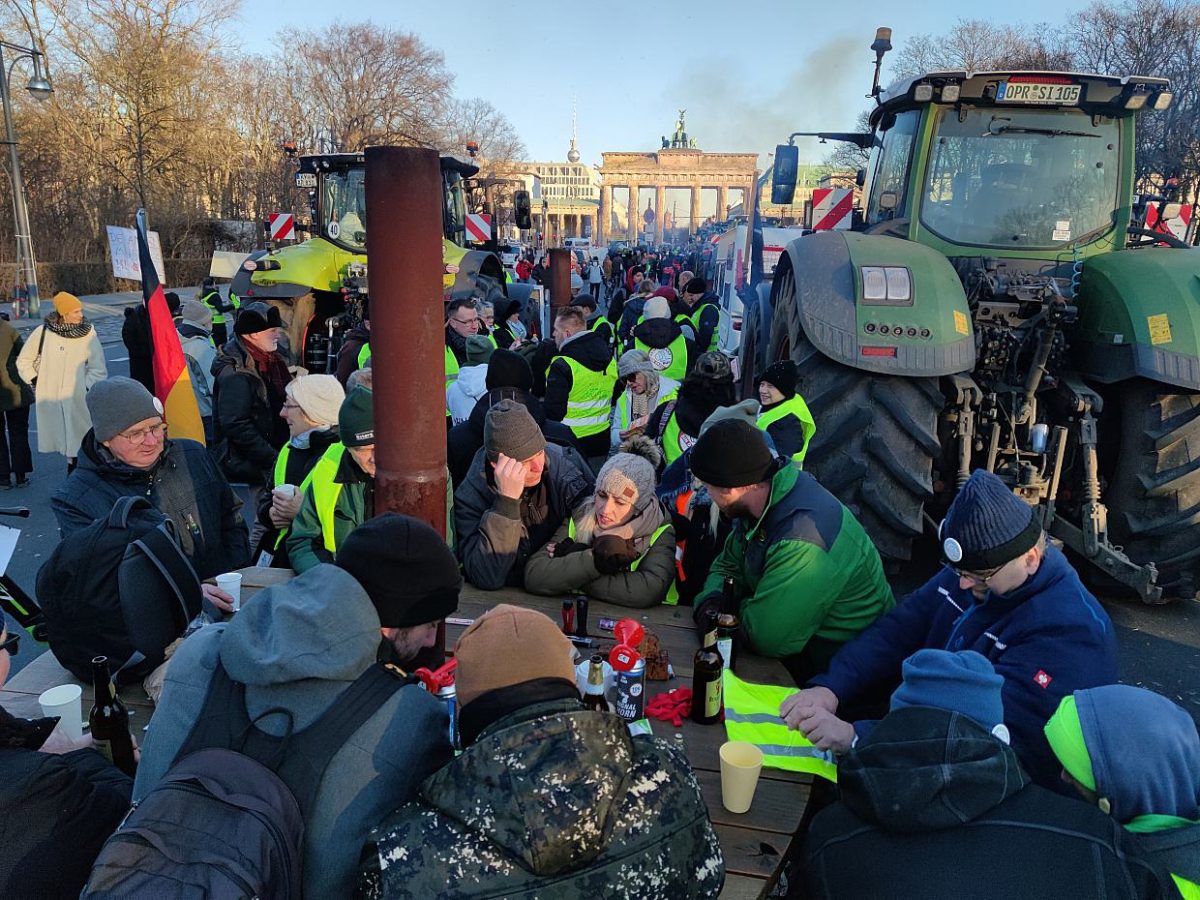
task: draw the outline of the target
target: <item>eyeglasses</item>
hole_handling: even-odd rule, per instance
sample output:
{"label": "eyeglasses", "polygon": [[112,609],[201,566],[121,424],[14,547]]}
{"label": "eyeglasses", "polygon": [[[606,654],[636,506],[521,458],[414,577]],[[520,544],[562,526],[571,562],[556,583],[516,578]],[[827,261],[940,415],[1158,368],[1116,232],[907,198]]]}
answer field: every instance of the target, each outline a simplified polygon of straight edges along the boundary
{"label": "eyeglasses", "polygon": [[281,407],[282,410],[298,410],[303,408],[298,404],[290,402],[284,402]]}
{"label": "eyeglasses", "polygon": [[15,656],[18,651],[20,635],[17,631],[8,635],[0,644],[0,649],[8,652],[10,656]]}
{"label": "eyeglasses", "polygon": [[477,317],[473,317],[469,319],[452,318],[451,321],[455,322],[462,325],[476,325],[480,319]]}
{"label": "eyeglasses", "polygon": [[163,422],[155,425],[123,432],[121,432],[117,435],[125,440],[136,444],[145,442],[148,436],[156,441],[162,438],[165,434],[167,430],[167,423]]}
{"label": "eyeglasses", "polygon": [[953,573],[960,579],[966,580],[976,585],[983,587],[989,587],[989,581],[997,575],[1004,568],[1007,563],[983,573],[975,573],[959,569],[947,563],[943,563],[944,567]]}

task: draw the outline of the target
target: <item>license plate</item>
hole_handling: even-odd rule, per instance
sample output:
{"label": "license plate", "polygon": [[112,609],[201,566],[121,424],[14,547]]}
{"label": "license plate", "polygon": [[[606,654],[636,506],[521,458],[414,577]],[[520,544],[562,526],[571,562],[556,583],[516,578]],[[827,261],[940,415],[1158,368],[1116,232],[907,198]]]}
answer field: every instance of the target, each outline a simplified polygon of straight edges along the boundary
{"label": "license plate", "polygon": [[315,188],[317,185],[317,176],[313,173],[298,173],[295,178],[296,187],[301,188]]}
{"label": "license plate", "polygon": [[1063,84],[1032,82],[1000,82],[997,92],[997,102],[1031,104],[1062,105],[1076,105],[1080,99],[1081,86],[1077,84]]}

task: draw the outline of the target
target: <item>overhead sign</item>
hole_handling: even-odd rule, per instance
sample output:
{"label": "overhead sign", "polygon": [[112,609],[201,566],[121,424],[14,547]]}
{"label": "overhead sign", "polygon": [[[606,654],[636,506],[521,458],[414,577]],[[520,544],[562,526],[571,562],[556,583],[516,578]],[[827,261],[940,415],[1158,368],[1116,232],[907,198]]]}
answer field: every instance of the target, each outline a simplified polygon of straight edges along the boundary
{"label": "overhead sign", "polygon": [[847,230],[851,227],[853,203],[853,190],[845,188],[816,188],[812,193],[813,223],[813,230]]}
{"label": "overhead sign", "polygon": [[[142,278],[136,229],[108,225],[106,228],[114,277],[140,282]],[[165,288],[166,284],[165,271],[158,232],[150,231],[148,235],[150,250],[160,282]]]}
{"label": "overhead sign", "polygon": [[269,239],[273,241],[278,240],[293,239],[295,236],[293,215],[286,213],[276,213],[268,215]]}
{"label": "overhead sign", "polygon": [[486,214],[474,214],[468,213],[466,219],[467,240],[474,242],[484,242],[491,239],[491,216]]}

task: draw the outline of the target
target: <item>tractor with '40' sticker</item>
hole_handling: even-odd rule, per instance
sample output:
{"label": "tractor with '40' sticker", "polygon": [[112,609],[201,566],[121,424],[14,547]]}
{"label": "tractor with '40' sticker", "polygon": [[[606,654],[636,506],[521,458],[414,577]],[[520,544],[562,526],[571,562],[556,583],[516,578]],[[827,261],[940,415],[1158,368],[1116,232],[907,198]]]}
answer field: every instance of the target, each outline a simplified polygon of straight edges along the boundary
{"label": "tractor with '40' sticker", "polygon": [[[880,89],[879,67],[890,44],[890,29],[879,29],[877,41],[870,133],[818,135],[870,149],[869,166],[859,175],[865,200],[852,230],[811,233],[792,242],[778,261],[770,294],[771,314],[746,318],[771,325],[746,330],[740,351],[745,380],[771,361],[790,357],[800,367],[802,391],[819,425],[805,465],[858,515],[886,559],[909,560],[913,541],[933,530],[959,487],[976,467],[994,471],[1039,512],[1047,532],[1084,560],[1102,587],[1129,589],[1147,603],[1194,597],[1200,587],[1200,249],[1145,225],[1148,213],[1164,222],[1180,212],[1170,197],[1135,195],[1135,130],[1138,117],[1169,108],[1173,93],[1165,78],[1048,72],[932,72]],[[799,150],[790,142],[776,148],[772,202],[791,202]]]}

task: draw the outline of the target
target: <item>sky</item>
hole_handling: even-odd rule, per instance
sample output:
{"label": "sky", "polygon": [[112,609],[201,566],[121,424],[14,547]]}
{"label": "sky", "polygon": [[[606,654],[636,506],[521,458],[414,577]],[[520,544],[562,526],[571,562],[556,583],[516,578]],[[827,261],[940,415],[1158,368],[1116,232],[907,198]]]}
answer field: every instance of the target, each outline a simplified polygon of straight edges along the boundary
{"label": "sky", "polygon": [[[673,131],[679,108],[685,108],[687,130],[702,150],[717,152],[757,151],[761,158],[794,131],[853,131],[857,114],[867,107],[875,55],[869,50],[877,25],[891,26],[895,52],[914,34],[947,32],[958,18],[987,18],[1002,14],[1007,24],[1059,24],[1088,4],[1065,0],[1051,6],[1037,0],[965,4],[939,0],[885,4],[846,0],[818,3],[807,0],[639,0],[603,0],[585,5],[545,0],[440,3],[409,0],[357,0],[351,13],[339,15],[340,5],[316,0],[244,0],[236,38],[249,53],[274,53],[276,31],[282,27],[322,28],[334,22],[369,22],[411,32],[444,54],[459,97],[483,97],[507,115],[525,144],[529,161],[564,161],[569,146],[573,96],[577,107],[578,144],[584,163],[600,164],[602,151],[653,151]],[[828,150],[813,139],[798,140],[806,162],[819,162]],[[885,56],[883,82],[888,83],[888,60]]]}

